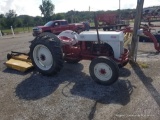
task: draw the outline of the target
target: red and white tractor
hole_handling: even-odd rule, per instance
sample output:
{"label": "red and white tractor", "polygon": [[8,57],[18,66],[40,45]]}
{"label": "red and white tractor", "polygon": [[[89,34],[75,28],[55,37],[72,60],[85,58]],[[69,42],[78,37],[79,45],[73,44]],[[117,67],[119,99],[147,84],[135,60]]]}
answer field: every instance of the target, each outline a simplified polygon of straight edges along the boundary
{"label": "red and white tractor", "polygon": [[66,30],[61,33],[57,36],[51,33],[43,33],[35,38],[32,42],[30,47],[30,51],[29,53],[32,63],[37,70],[41,73],[45,75],[52,75],[57,73],[62,69],[64,61],[71,63],[77,63],[81,60],[91,60],[91,62],[89,66],[89,70],[91,78],[96,82],[100,84],[106,85],[110,85],[117,81],[119,76],[119,68],[125,66],[128,62],[128,57],[129,51],[123,47],[124,34],[120,30],[119,32],[113,31],[106,32],[102,31],[97,32],[95,31],[85,31],[79,34],[70,30]]}

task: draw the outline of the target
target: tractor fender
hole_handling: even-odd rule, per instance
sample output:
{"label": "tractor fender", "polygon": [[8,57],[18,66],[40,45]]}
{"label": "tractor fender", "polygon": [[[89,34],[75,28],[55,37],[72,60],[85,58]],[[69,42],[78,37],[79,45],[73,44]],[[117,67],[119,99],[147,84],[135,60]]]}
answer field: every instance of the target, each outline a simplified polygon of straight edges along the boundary
{"label": "tractor fender", "polygon": [[119,59],[124,50],[123,49],[123,44],[120,44],[120,42],[114,42],[110,41],[106,43],[112,48],[114,55],[115,58],[118,59]]}

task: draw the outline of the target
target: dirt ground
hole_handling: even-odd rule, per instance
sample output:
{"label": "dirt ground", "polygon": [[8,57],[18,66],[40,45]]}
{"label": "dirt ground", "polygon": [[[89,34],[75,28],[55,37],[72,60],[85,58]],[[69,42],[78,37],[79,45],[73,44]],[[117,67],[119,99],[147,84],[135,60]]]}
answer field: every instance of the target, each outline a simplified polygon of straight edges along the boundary
{"label": "dirt ground", "polygon": [[[90,61],[83,60],[77,64],[69,64],[65,63],[64,67],[58,75],[50,77],[43,76],[38,73],[34,69],[24,73],[19,72],[8,68],[3,64],[6,60],[6,55],[11,51],[28,52],[29,50],[28,46],[30,45],[29,41],[33,39],[31,33],[27,33],[23,34],[17,35],[14,38],[11,36],[0,38],[0,109],[0,119],[3,120],[160,120],[160,77],[159,73],[160,67],[160,54],[156,52],[154,48],[153,43],[139,43],[139,47],[137,61],[140,64],[135,64],[131,63],[126,66],[120,70],[120,76],[118,81],[114,84],[110,86],[105,86],[99,85],[92,81],[89,74],[89,68]],[[145,67],[143,65],[144,63]]]}

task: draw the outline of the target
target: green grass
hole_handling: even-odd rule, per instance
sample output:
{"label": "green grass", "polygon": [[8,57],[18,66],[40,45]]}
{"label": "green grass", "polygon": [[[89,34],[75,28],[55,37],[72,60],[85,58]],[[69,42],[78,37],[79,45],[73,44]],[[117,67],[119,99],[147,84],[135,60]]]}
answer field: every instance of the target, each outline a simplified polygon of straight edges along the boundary
{"label": "green grass", "polygon": [[92,23],[91,21],[90,26],[93,27],[95,26],[93,21]]}
{"label": "green grass", "polygon": [[[32,31],[32,28],[34,27],[28,27],[30,28],[26,27],[23,28],[24,27],[22,27],[20,28],[15,28],[14,31],[15,34],[22,32],[28,32]],[[12,34],[12,33],[11,29],[6,29],[1,31],[5,34]]]}
{"label": "green grass", "polygon": [[[95,27],[95,23],[94,22],[90,22],[90,25],[91,27]],[[100,22],[97,24],[102,24],[102,22]]]}
{"label": "green grass", "polygon": [[149,68],[149,65],[148,64],[144,62],[140,62],[138,61],[137,63],[140,67],[146,69],[144,68]]}

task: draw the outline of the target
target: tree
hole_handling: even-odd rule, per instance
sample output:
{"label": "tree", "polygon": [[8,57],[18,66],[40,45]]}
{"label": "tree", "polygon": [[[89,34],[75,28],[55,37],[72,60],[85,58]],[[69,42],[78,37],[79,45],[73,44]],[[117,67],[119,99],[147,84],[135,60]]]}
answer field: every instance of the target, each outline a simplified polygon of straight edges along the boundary
{"label": "tree", "polygon": [[43,0],[42,5],[39,6],[39,7],[41,11],[41,15],[42,13],[44,17],[46,22],[48,21],[53,14],[54,12],[54,8],[55,8],[54,4],[52,4],[51,0]]}
{"label": "tree", "polygon": [[5,19],[6,25],[5,27],[10,28],[11,26],[16,27],[16,21],[17,15],[15,11],[13,10],[9,10],[9,12],[5,14],[6,20]]}
{"label": "tree", "polygon": [[5,23],[6,18],[0,18],[0,29],[3,29],[6,25],[6,21]]}
{"label": "tree", "polygon": [[4,14],[0,14],[0,30],[1,30],[5,23],[5,19]]}
{"label": "tree", "polygon": [[9,10],[9,12],[4,15],[8,18],[15,18],[17,15],[15,11],[13,10]]}
{"label": "tree", "polygon": [[43,25],[44,24],[42,18],[43,17],[37,16],[34,18],[34,23],[36,26],[39,25]]}
{"label": "tree", "polygon": [[22,19],[21,18],[17,18],[15,22],[17,28],[18,27],[22,27],[23,25]]}
{"label": "tree", "polygon": [[0,18],[4,18],[4,14],[0,14]]}
{"label": "tree", "polygon": [[27,15],[23,15],[23,25],[26,26],[32,26],[33,25],[33,21],[34,21],[33,17]]}
{"label": "tree", "polygon": [[57,20],[64,19],[65,18],[64,13],[56,13],[58,14],[54,14],[52,17],[53,20]]}

